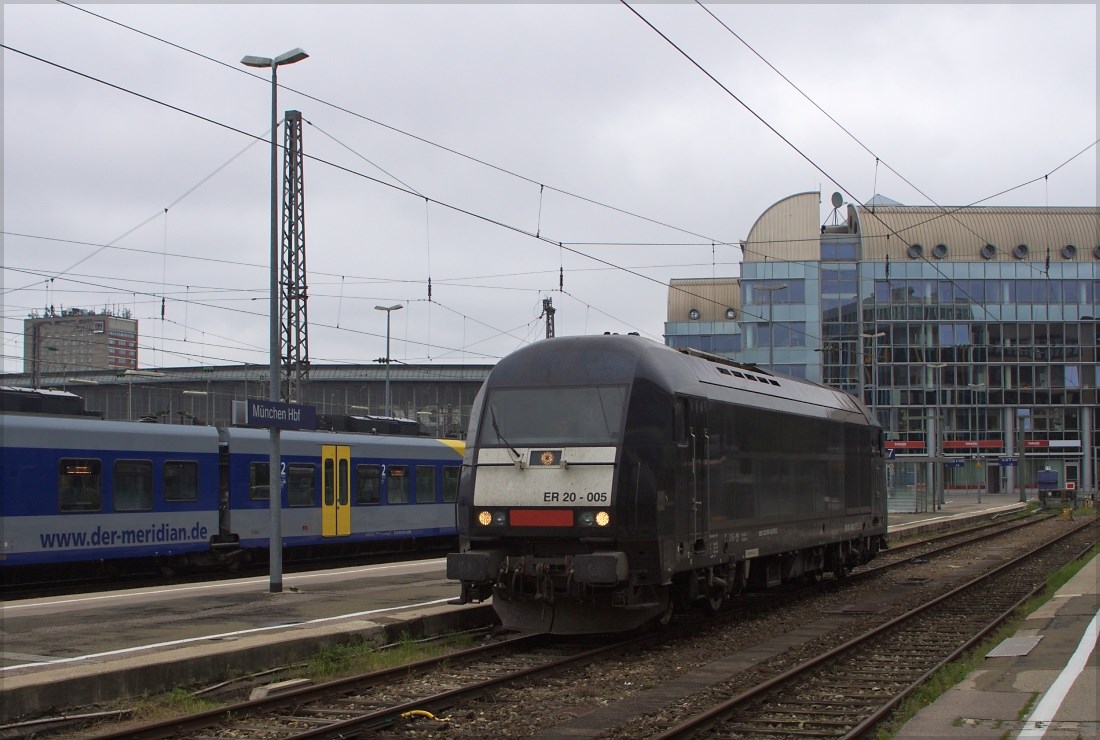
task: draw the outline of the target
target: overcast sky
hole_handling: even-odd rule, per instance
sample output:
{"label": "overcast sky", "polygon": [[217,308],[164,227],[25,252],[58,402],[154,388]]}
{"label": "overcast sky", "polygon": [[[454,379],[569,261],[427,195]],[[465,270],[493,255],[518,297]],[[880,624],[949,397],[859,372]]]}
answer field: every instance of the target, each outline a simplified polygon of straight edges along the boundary
{"label": "overcast sky", "polygon": [[[391,357],[405,363],[490,362],[543,335],[542,299],[554,300],[558,336],[632,331],[661,339],[670,278],[739,275],[739,242],[769,205],[797,192],[821,190],[823,223],[833,190],[863,203],[877,191],[904,204],[1097,206],[1096,148],[1025,188],[1094,143],[1097,136],[1096,5],[854,5],[634,4],[667,40],[623,4],[562,5],[122,5],[4,4],[4,371],[22,372],[22,320],[43,307],[129,309],[140,322],[142,367],[266,363],[268,355],[269,153],[270,72],[240,66],[242,55],[274,56],[301,46],[311,57],[279,71],[279,111],[302,111],[305,191],[310,358],[315,364],[368,362],[385,355],[386,318],[374,305],[404,304],[393,316]],[[846,133],[813,106],[791,83],[850,132]]]}

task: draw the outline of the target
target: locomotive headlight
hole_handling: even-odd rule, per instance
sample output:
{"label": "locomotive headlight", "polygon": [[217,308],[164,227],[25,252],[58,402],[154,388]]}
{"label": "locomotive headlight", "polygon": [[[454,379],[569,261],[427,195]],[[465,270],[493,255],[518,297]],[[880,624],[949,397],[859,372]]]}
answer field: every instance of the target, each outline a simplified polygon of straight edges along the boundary
{"label": "locomotive headlight", "polygon": [[507,516],[506,512],[502,511],[498,511],[493,513],[492,518],[494,526],[505,526],[507,520]]}
{"label": "locomotive headlight", "polygon": [[605,527],[609,525],[610,521],[610,515],[605,511],[600,511],[595,514],[595,521],[597,525],[601,527]]}
{"label": "locomotive headlight", "polygon": [[483,526],[489,526],[492,522],[492,514],[488,511],[484,510],[479,512],[477,518],[479,523]]}
{"label": "locomotive headlight", "polygon": [[595,523],[595,513],[591,511],[584,511],[579,514],[578,519],[580,526],[593,526]]}

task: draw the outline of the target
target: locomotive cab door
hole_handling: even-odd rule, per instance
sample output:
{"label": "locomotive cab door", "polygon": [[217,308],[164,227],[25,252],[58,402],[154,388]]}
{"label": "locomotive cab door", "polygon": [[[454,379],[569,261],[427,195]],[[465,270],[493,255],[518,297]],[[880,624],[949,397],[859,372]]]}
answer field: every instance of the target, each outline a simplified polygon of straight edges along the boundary
{"label": "locomotive cab door", "polygon": [[322,445],[322,537],[346,536],[351,534],[350,482],[350,447],[345,445]]}
{"label": "locomotive cab door", "polygon": [[709,440],[707,424],[707,406],[705,398],[680,397],[677,401],[677,434],[681,459],[679,468],[683,476],[679,488],[685,495],[680,499],[690,506],[690,537],[693,551],[703,549],[709,529],[710,513],[709,482]]}

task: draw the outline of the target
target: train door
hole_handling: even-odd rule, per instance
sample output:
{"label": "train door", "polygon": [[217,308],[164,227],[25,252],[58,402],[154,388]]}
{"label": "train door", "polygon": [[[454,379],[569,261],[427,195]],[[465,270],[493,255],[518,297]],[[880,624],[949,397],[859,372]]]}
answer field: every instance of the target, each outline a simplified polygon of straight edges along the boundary
{"label": "train door", "polygon": [[690,535],[694,549],[702,548],[709,528],[710,505],[709,488],[709,439],[707,425],[707,407],[704,399],[686,397],[678,399],[676,409],[678,417],[677,424],[679,428],[681,462],[680,469],[686,473],[683,488],[685,495],[679,499],[689,505]]}
{"label": "train door", "polygon": [[322,445],[322,536],[329,537],[351,535],[350,479],[350,447],[345,445]]}

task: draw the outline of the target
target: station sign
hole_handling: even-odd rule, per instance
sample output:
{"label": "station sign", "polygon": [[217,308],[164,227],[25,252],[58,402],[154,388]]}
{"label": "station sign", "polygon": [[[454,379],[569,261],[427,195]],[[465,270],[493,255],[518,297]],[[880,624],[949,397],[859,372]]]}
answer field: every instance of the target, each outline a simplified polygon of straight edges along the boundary
{"label": "station sign", "polygon": [[998,460],[999,464],[1003,467],[1014,466],[1018,466],[1018,458],[1012,457],[1007,457],[1005,458],[1001,458]]}
{"label": "station sign", "polygon": [[243,401],[233,401],[233,423],[251,427],[286,429],[290,430],[305,429],[313,430],[317,428],[316,411],[314,406],[295,404],[259,399],[247,399]]}
{"label": "station sign", "polygon": [[954,468],[962,468],[964,465],[964,460],[958,459],[952,459],[948,460],[944,463],[945,467]]}

